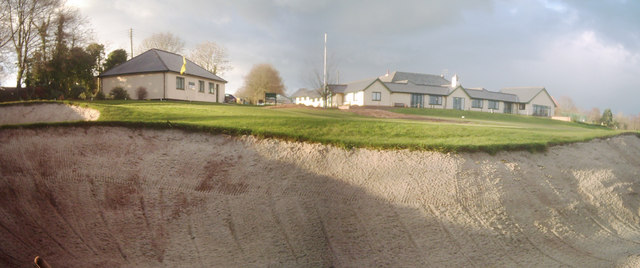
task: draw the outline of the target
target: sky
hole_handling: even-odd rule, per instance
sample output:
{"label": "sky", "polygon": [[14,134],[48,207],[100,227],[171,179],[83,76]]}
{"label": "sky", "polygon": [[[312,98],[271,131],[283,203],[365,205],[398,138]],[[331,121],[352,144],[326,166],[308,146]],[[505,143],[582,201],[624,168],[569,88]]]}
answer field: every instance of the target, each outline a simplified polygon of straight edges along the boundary
{"label": "sky", "polygon": [[213,41],[226,47],[233,69],[221,77],[228,81],[227,92],[233,93],[243,85],[244,77],[255,64],[270,63],[279,71],[289,94],[300,88],[313,86],[313,73],[322,71],[324,33],[328,34],[327,46],[330,75],[342,82],[346,82],[384,75],[387,71],[399,71],[451,75],[458,74],[463,87],[481,87],[495,91],[504,87],[525,86],[544,86],[555,99],[568,95],[581,109],[611,108],[614,113],[640,114],[640,1],[632,0],[450,0],[446,1],[310,0],[135,0],[67,0],[67,4],[78,8],[92,26],[96,41],[105,44],[108,52],[120,48],[129,49],[129,29],[133,29],[134,50],[145,37],[157,32],[171,32],[185,40],[187,50],[204,41]]}

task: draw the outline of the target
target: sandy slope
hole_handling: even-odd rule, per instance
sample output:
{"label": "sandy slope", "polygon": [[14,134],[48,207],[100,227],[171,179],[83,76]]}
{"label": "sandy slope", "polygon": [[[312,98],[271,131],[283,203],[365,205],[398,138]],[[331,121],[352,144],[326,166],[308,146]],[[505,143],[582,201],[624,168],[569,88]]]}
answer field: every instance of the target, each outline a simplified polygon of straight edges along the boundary
{"label": "sandy slope", "polygon": [[49,104],[25,105],[18,105],[4,106],[0,107],[0,125],[13,124],[20,124],[40,122],[80,121],[94,121],[98,119],[100,114],[99,111],[93,109],[70,105],[54,103]]}
{"label": "sandy slope", "polygon": [[359,267],[462,267],[600,267],[621,266],[636,267],[640,265],[640,138],[628,136],[551,148],[547,153],[509,152],[492,156],[485,154],[446,154],[427,152],[356,150],[349,151],[328,146],[178,132],[105,127],[0,130],[0,242],[0,267],[25,266],[38,254],[55,267],[107,266],[226,267],[268,266],[285,267],[314,266]]}

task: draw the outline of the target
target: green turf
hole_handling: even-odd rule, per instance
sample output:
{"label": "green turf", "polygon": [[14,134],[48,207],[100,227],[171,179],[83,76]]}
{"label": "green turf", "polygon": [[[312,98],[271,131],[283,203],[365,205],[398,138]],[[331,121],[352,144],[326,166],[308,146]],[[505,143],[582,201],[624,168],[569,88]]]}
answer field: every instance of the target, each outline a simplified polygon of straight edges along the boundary
{"label": "green turf", "polygon": [[353,113],[332,109],[327,110],[298,108],[286,109],[270,109],[254,106],[188,102],[130,101],[96,101],[74,103],[97,109],[102,113],[98,122],[80,123],[66,123],[62,125],[119,125],[132,127],[176,128],[180,129],[237,135],[253,135],[261,137],[271,137],[289,140],[325,143],[347,148],[355,147],[378,148],[404,148],[422,150],[433,150],[446,152],[459,151],[485,151],[491,153],[503,150],[519,150],[540,151],[545,149],[550,145],[590,140],[594,138],[617,135],[623,132],[599,127],[532,117],[446,110],[416,109],[394,109],[395,112],[447,119],[439,122],[424,120],[392,119],[383,119],[360,116]]}

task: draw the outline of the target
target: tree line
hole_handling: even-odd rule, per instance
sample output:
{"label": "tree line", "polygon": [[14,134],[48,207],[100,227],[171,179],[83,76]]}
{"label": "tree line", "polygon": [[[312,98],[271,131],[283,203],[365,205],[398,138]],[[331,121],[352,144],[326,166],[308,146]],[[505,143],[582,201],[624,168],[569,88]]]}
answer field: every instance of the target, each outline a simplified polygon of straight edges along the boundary
{"label": "tree line", "polygon": [[[98,90],[97,75],[128,60],[128,52],[123,49],[116,49],[105,56],[105,45],[92,42],[93,32],[86,19],[77,10],[65,6],[64,1],[58,0],[0,0],[0,80],[8,76],[12,71],[16,78],[16,87],[21,99],[35,99],[68,98],[81,99],[97,97],[104,98],[104,93]],[[222,75],[231,68],[225,48],[214,42],[204,42],[191,51],[189,59],[215,74]],[[154,47],[176,53],[183,53],[185,41],[170,33],[157,33],[143,40],[139,48],[140,53]]]}
{"label": "tree line", "polygon": [[599,108],[593,108],[590,110],[585,110],[578,108],[570,97],[562,96],[557,99],[558,106],[555,115],[571,117],[572,121],[587,123],[605,126],[613,129],[634,130],[640,130],[640,114],[636,115],[626,115],[621,112],[615,114],[608,108],[601,112]]}

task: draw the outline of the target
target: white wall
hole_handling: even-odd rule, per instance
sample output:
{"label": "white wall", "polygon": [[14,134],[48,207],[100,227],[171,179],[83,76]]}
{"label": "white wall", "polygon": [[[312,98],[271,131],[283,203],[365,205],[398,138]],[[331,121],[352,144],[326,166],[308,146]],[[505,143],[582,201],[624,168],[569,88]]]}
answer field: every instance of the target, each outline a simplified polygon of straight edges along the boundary
{"label": "white wall", "polygon": [[551,117],[555,115],[555,109],[553,100],[551,99],[549,95],[544,92],[546,91],[542,91],[528,103],[526,108],[527,114],[528,115],[532,115],[533,113],[533,105],[541,105],[548,106],[550,109],[550,114],[549,116]]}
{"label": "white wall", "polygon": [[132,99],[137,99],[136,90],[140,87],[146,88],[147,92],[147,99],[159,99],[163,97],[163,73],[150,73],[148,74],[124,75],[107,77],[101,78],[101,88],[107,96],[114,87],[121,87],[126,90]]}
{"label": "white wall", "polygon": [[407,93],[392,93],[391,96],[391,106],[395,106],[397,103],[401,103],[405,105],[405,107],[410,107],[411,99],[411,94]]}
{"label": "white wall", "polygon": [[[367,106],[392,106],[391,97],[391,93],[380,81],[376,81],[370,86],[362,92],[363,100],[363,104]],[[381,96],[380,101],[373,101],[373,92],[380,92]]]}
{"label": "white wall", "polygon": [[[446,104],[445,108],[448,109],[453,109],[453,98],[455,97],[459,97],[464,98],[464,105],[463,110],[469,110],[471,106],[471,99],[461,88],[457,88],[455,91],[446,98]],[[444,104],[444,99],[443,102]]]}
{"label": "white wall", "polygon": [[[168,72],[165,77],[166,81],[166,98],[172,99],[211,102],[224,102],[225,88],[225,83],[218,81],[187,75],[182,75],[175,73]],[[180,90],[176,88],[176,77],[185,77],[185,90]],[[209,93],[209,81],[220,86],[217,95],[214,88],[214,94]],[[199,81],[205,81],[205,87],[204,92],[199,92]],[[194,83],[194,89],[190,88],[189,83],[190,82]]]}
{"label": "white wall", "polygon": [[345,99],[344,104],[347,105],[352,105],[363,106],[364,104],[364,92],[363,91],[359,91],[355,92],[345,93]]}

